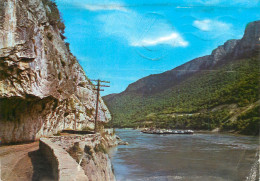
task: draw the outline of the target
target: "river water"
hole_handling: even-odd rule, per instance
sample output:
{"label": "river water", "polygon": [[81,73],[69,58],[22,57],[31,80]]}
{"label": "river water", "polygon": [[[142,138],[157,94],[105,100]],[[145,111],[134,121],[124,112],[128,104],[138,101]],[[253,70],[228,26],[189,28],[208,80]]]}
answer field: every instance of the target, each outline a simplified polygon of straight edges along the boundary
{"label": "river water", "polygon": [[117,129],[115,134],[119,135],[122,140],[129,142],[129,145],[121,145],[108,151],[109,152],[117,180],[122,181],[132,180],[159,181],[183,180],[192,181],[224,181],[231,180],[237,181],[246,179],[255,160],[256,153],[259,143],[259,137],[240,136],[225,134],[204,134],[182,135],[164,135],[144,134],[137,130],[123,129]]}

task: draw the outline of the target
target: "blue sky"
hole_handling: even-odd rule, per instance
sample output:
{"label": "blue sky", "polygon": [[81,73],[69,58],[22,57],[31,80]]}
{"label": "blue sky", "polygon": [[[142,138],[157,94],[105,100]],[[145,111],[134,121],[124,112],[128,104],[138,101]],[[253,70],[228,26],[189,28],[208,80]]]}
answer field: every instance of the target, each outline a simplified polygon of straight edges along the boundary
{"label": "blue sky", "polygon": [[110,81],[111,88],[106,88],[102,95],[122,92],[129,84],[134,82],[143,77],[153,74],[157,74],[174,68],[197,57],[210,54],[213,49],[230,39],[238,39],[242,37],[245,27],[248,22],[254,21],[260,19],[260,4],[259,0],[191,0],[187,1],[181,0],[56,0],[59,9],[65,22],[66,27],[65,34],[70,45],[71,51],[78,59],[83,68],[90,79],[101,79]]}

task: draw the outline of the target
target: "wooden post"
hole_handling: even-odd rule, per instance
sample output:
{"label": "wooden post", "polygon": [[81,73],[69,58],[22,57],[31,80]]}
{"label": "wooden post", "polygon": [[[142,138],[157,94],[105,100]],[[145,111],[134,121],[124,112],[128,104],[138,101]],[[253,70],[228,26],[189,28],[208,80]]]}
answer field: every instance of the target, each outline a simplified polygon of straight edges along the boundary
{"label": "wooden post", "polygon": [[102,87],[109,87],[111,86],[103,85],[100,84],[101,82],[106,83],[111,83],[108,81],[102,81],[99,79],[97,80],[93,80],[91,81],[96,81],[97,83],[97,88],[93,90],[97,90],[96,105],[95,121],[95,126],[94,130],[95,134],[97,131],[97,127],[98,115],[98,111],[99,101],[100,91],[104,91],[105,90],[99,88]]}
{"label": "wooden post", "polygon": [[95,126],[94,131],[96,134],[97,130],[97,126],[98,112],[99,98],[99,96],[100,92],[99,94],[100,88],[100,81],[98,78],[97,89],[97,94],[96,103],[96,107],[95,122]]}

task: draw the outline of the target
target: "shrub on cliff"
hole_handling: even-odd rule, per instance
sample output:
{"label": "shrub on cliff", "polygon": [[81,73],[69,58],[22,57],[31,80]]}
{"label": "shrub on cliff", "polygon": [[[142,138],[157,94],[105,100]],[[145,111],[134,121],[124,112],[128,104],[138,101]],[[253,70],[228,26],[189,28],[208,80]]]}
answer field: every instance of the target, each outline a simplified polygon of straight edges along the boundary
{"label": "shrub on cliff", "polygon": [[47,16],[51,25],[54,26],[56,25],[63,35],[65,32],[65,25],[60,13],[54,0],[43,0],[43,3],[45,6],[47,14]]}
{"label": "shrub on cliff", "polygon": [[107,152],[107,151],[103,144],[101,143],[99,144],[97,144],[94,148],[94,150],[97,154],[97,152],[101,152],[106,154]]}

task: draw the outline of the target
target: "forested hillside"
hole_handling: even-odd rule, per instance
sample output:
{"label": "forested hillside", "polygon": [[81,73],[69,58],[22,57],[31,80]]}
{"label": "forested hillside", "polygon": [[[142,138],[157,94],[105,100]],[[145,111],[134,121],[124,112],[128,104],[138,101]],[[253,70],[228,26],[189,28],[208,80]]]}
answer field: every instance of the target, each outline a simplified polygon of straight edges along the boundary
{"label": "forested hillside", "polygon": [[[250,24],[251,30],[247,29],[242,40],[237,40],[235,44],[219,58],[217,63],[212,61],[217,59],[211,58],[221,47],[213,51],[212,55],[196,59],[172,70],[158,75],[149,76],[138,81],[129,86],[125,91],[119,94],[107,95],[104,99],[109,108],[112,113],[113,119],[113,125],[116,127],[123,127],[154,126],[164,128],[177,128],[184,129],[186,128],[211,130],[215,128],[219,128],[223,130],[233,130],[245,134],[257,134],[259,131],[259,70],[259,47],[253,45],[249,48],[247,42],[248,37],[253,37],[247,34],[254,32],[253,38],[259,35],[259,22],[255,22]],[[146,92],[152,84],[160,87],[160,82],[171,81],[171,86],[166,87],[164,83],[161,87],[155,89],[156,91]],[[197,71],[188,71],[192,64],[201,64],[197,67]],[[171,76],[166,77],[165,74],[169,74],[170,72]],[[182,72],[186,69],[186,73]]]}

